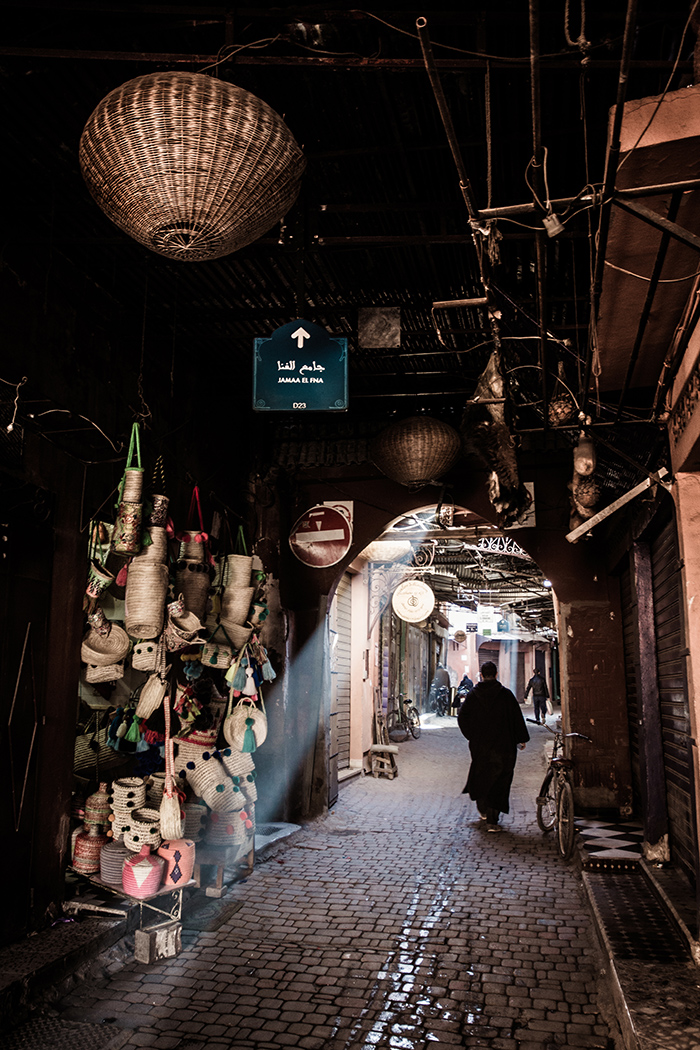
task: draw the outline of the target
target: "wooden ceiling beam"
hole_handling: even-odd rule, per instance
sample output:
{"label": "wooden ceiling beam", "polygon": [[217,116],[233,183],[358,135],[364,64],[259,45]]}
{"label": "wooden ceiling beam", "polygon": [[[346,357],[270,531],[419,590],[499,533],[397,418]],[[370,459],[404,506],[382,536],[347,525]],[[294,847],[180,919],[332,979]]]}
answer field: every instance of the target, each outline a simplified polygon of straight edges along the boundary
{"label": "wooden ceiling beam", "polygon": [[[207,65],[221,62],[221,54],[199,54],[34,47],[1,45],[0,55],[7,57],[44,58],[83,61],[113,61],[181,65]],[[422,59],[384,58],[370,58],[346,56],[253,56],[240,53],[227,60],[231,66],[271,66],[310,69],[340,69],[385,72],[425,72]],[[437,69],[465,71],[469,69],[494,70],[503,69],[512,72],[514,68],[521,67],[524,73],[528,71],[528,58],[522,58],[509,60],[472,58],[463,55],[442,59],[435,59]],[[667,60],[639,60],[631,62],[631,69],[692,72],[692,61],[681,61],[677,65]],[[565,71],[580,75],[580,60],[575,54],[569,59],[546,59],[546,69]],[[619,64],[613,60],[591,59],[586,71],[617,69]]]}

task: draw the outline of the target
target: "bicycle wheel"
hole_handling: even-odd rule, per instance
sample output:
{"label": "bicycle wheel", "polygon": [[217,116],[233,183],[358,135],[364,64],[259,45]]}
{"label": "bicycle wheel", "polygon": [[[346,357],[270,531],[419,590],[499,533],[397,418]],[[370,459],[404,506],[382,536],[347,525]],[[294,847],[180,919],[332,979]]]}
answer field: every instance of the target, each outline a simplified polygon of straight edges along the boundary
{"label": "bicycle wheel", "polygon": [[546,776],[541,787],[537,800],[537,811],[536,815],[539,828],[544,834],[552,829],[556,822],[556,800],[554,790],[553,775],[550,771]]}
{"label": "bicycle wheel", "polygon": [[420,719],[416,710],[412,706],[405,712],[405,716],[408,727],[414,739],[419,739],[421,732]]}
{"label": "bicycle wheel", "polygon": [[567,779],[561,783],[557,805],[557,840],[559,852],[563,859],[568,861],[572,855],[574,844],[575,827],[574,820],[574,806],[573,791]]}

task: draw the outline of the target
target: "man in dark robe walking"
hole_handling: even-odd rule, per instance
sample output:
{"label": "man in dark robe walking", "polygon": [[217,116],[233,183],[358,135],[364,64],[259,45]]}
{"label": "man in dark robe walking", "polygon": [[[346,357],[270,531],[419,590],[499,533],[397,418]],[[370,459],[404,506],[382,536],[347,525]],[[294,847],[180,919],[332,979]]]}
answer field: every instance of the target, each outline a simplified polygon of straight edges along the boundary
{"label": "man in dark robe walking", "polygon": [[523,749],[530,738],[517,698],[497,680],[496,665],[489,661],[481,667],[481,680],[466,697],[459,710],[458,723],[461,732],[469,741],[471,764],[467,782],[464,791],[476,802],[480,817],[487,822],[487,830],[494,833],[503,830],[498,822],[500,813],[509,813],[509,794],[515,766],[517,749]]}

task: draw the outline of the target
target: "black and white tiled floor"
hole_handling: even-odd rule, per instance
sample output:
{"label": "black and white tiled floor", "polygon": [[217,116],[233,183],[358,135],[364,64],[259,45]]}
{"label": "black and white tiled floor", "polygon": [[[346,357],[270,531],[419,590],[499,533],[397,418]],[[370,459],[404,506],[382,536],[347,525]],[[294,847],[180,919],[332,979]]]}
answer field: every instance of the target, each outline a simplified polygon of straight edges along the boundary
{"label": "black and white tiled floor", "polygon": [[628,870],[635,867],[642,858],[643,827],[637,822],[624,822],[618,823],[600,820],[578,818],[576,822],[580,843],[583,848],[583,868],[587,870]]}

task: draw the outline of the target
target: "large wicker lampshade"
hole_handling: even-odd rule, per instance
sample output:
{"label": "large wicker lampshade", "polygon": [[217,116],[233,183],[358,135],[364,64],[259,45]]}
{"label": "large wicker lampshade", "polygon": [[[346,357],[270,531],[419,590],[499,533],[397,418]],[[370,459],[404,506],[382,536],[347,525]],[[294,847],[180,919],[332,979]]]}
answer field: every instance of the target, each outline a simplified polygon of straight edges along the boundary
{"label": "large wicker lampshade", "polygon": [[287,213],[297,197],[306,160],[283,120],[267,104],[244,89],[205,75],[186,72],[160,72],[137,77],[116,88],[100,102],[86,123],[81,137],[79,155],[82,173],[89,190],[101,209],[120,229],[151,250],[174,259],[200,261],[227,255],[259,238]]}
{"label": "large wicker lampshade", "polygon": [[393,423],[376,437],[371,450],[372,461],[385,475],[411,489],[420,488],[439,479],[458,460],[461,450],[461,439],[457,431],[446,422],[426,416],[416,416]]}

